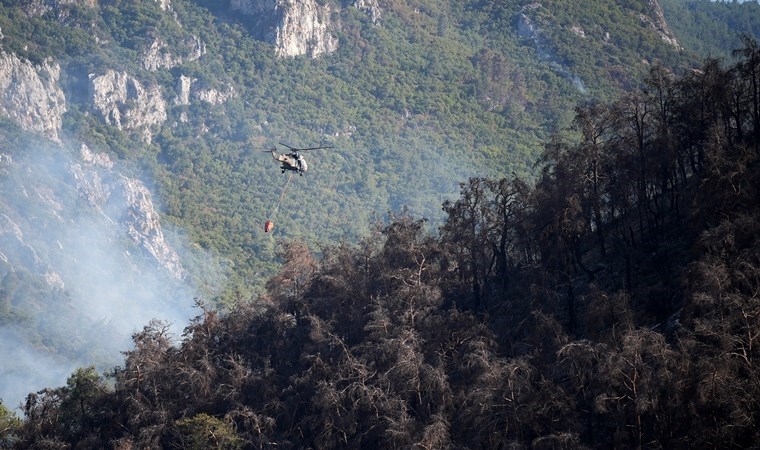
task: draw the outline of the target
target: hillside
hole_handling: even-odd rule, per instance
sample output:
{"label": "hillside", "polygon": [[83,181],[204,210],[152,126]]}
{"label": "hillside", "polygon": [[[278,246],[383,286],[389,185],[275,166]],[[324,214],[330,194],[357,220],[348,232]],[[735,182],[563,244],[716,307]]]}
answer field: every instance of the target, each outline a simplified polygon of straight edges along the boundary
{"label": "hillside", "polygon": [[317,258],[303,242],[291,241],[281,247],[282,266],[256,301],[240,301],[224,315],[201,304],[179,343],[172,342],[168,325],[154,320],[133,336],[134,347],[125,353],[124,364],[110,372],[113,387],[91,367],[74,371],[64,386],[29,395],[21,421],[0,407],[0,445],[15,448],[405,448],[456,449],[539,448],[748,448],[760,440],[760,351],[756,342],[760,325],[760,113],[760,43],[746,37],[737,62],[725,67],[711,63],[679,78],[657,68],[642,80],[643,87],[609,101],[577,106],[569,139],[547,141],[535,185],[518,178],[472,178],[462,185],[458,199],[444,204],[446,216],[438,234],[428,232],[425,220],[400,213],[356,244],[327,246]]}
{"label": "hillside", "polygon": [[757,1],[734,2],[692,1],[662,0],[665,16],[671,28],[683,46],[703,58],[722,58],[731,59],[731,50],[741,47],[739,36],[743,32],[753,36],[760,36],[760,5]]}
{"label": "hillside", "polygon": [[[33,362],[51,359],[40,373],[51,373],[58,382],[40,381],[31,389],[62,381],[73,366],[96,364],[100,371],[118,363],[114,351],[153,316],[172,321],[178,334],[192,313],[193,297],[222,310],[266,292],[265,285],[284,263],[278,253],[284,242],[303,241],[317,254],[323,246],[345,243],[348,246],[371,234],[376,221],[387,222],[390,210],[429,220],[431,232],[445,221],[446,200],[455,201],[461,183],[473,177],[515,176],[534,181],[540,174],[536,165],[546,143],[555,137],[569,139],[576,105],[591,100],[614,99],[623,91],[634,90],[658,63],[678,73],[695,66],[697,49],[684,49],[658,2],[61,0],[0,1],[0,324],[3,338],[34,356],[4,359],[3,373],[25,381]],[[309,154],[310,173],[292,180],[284,202],[273,216],[278,199],[287,179],[265,151],[280,142],[296,146],[331,145],[334,150]],[[273,234],[263,233],[265,219],[276,222]]]}
{"label": "hillside", "polygon": [[[255,27],[268,25],[226,3],[119,1],[61,3],[29,1],[27,6],[5,7],[3,48],[35,63],[52,56],[62,66],[61,79],[67,110],[62,116],[64,135],[134,164],[156,183],[166,219],[187,231],[192,241],[237,262],[236,276],[259,284],[272,273],[273,241],[259,232],[285,180],[260,150],[281,141],[297,147],[328,143],[337,150],[313,155],[312,175],[296,182],[277,222],[278,237],[298,237],[313,243],[353,239],[365,233],[373,215],[407,206],[414,213],[439,221],[441,201],[455,196],[458,182],[474,175],[531,174],[543,139],[569,122],[574,102],[584,96],[603,96],[632,83],[645,72],[641,59],[679,64],[678,52],[659,38],[657,29],[644,26],[628,5],[615,6],[609,13],[626,27],[587,23],[584,39],[568,26],[584,17],[585,11],[566,10],[549,2],[538,8],[515,2],[497,2],[476,7],[454,2],[442,9],[438,2],[377,5],[365,9],[349,3],[332,5],[334,17],[326,32],[336,43],[337,49],[326,54],[286,56]],[[143,93],[128,101],[96,100],[95,81],[104,90],[138,83]],[[590,9],[606,10],[606,2]],[[587,20],[613,20],[603,16]]]}

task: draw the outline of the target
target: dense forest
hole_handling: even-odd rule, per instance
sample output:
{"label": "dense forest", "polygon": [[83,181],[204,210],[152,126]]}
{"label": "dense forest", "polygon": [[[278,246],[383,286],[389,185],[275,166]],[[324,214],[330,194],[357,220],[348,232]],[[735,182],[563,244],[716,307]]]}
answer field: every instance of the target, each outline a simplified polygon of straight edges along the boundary
{"label": "dense forest", "polygon": [[726,49],[733,48],[737,45],[737,33],[743,32],[755,36],[760,35],[760,3],[753,1],[738,2],[734,0],[716,1],[690,0],[663,0],[661,3],[669,25],[684,47],[704,58],[717,58],[726,56]]}
{"label": "dense forest", "polygon": [[[574,104],[584,99],[608,99],[636,85],[651,63],[682,69],[694,66],[701,34],[710,33],[714,58],[734,47],[737,29],[757,35],[755,5],[723,5],[722,21],[686,22],[695,16],[704,17],[710,1],[695,2],[685,14],[670,2],[662,2],[687,50],[680,51],[667,44],[638,18],[653,6],[645,1],[575,3],[548,1],[536,9],[523,0],[470,2],[427,0],[388,2],[378,25],[346,1],[328,2],[340,6],[339,51],[321,58],[276,58],[271,43],[261,40],[254,19],[230,10],[230,1],[174,0],[165,12],[155,0],[52,2],[56,7],[30,0],[0,2],[2,49],[37,64],[52,57],[62,66],[60,83],[68,102],[63,121],[64,139],[105,152],[153,182],[165,221],[185,231],[190,240],[227,263],[229,283],[212,303],[224,308],[237,293],[263,293],[265,281],[277,271],[275,241],[259,231],[272,209],[271,194],[285,183],[259,150],[281,141],[297,146],[329,144],[336,150],[312,155],[312,175],[291,187],[303,207],[287,211],[276,218],[278,236],[306,241],[312,247],[325,242],[353,241],[367,234],[374,215],[407,207],[414,214],[439,225],[444,216],[437,205],[457,196],[457,182],[473,176],[502,177],[514,173],[526,179],[535,175],[534,164],[546,139],[570,123]],[[145,86],[158,85],[167,100],[167,120],[148,145],[135,130],[121,131],[99,119],[88,99],[90,75],[102,73],[105,68],[129,74]],[[173,103],[182,76],[196,80],[197,87],[226,91],[231,85],[238,95],[219,105],[195,100],[184,106]],[[196,61],[186,57],[180,65],[147,70],[142,57],[155,42],[165,42],[164,52],[176,57],[186,56],[197,41],[205,51]],[[520,35],[517,24],[523,14],[536,25],[540,35]],[[420,170],[419,160],[436,162]],[[581,39],[575,25],[586,31]],[[736,22],[727,32],[725,22]]]}
{"label": "dense forest", "polygon": [[0,410],[0,446],[10,448],[612,448],[747,448],[760,442],[760,385],[759,360],[760,297],[760,45],[745,35],[731,65],[710,59],[700,68],[679,77],[656,65],[642,81],[643,87],[609,101],[578,104],[570,132],[546,140],[536,181],[514,177],[501,179],[473,178],[462,184],[459,199],[443,203],[445,219],[438,230],[428,230],[425,220],[406,213],[395,214],[357,244],[325,245],[317,258],[301,240],[287,240],[277,249],[283,265],[257,299],[242,298],[224,315],[198,301],[198,315],[176,343],[167,324],[155,320],[133,336],[134,348],[124,353],[124,364],[101,377],[93,368],[76,370],[64,386],[29,394],[18,419],[6,409]]}

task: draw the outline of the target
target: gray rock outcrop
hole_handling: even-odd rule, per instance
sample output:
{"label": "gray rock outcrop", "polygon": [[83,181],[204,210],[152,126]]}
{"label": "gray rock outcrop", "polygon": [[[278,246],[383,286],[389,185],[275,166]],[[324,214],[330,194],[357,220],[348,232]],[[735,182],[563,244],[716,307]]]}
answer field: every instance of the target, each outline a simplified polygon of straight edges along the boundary
{"label": "gray rock outcrop", "polygon": [[97,6],[97,0],[32,0],[25,3],[22,8],[28,17],[39,17],[53,11],[59,21],[65,21],[68,14],[68,8],[72,6],[83,6],[92,8]]}
{"label": "gray rock outcrop", "polygon": [[154,205],[150,191],[139,179],[127,177],[112,170],[114,163],[106,154],[92,152],[86,145],[82,145],[80,152],[84,164],[72,164],[70,169],[78,194],[111,221],[119,226],[132,242],[152,257],[161,267],[178,280],[184,278],[186,273],[176,251],[166,242],[160,222],[160,217]]}
{"label": "gray rock outcrop", "polygon": [[174,101],[174,105],[190,105],[190,96],[191,88],[193,84],[198,79],[188,77],[184,75],[181,75],[177,83],[177,96]]}
{"label": "gray rock outcrop", "polygon": [[678,50],[682,50],[683,48],[671,30],[665,18],[663,8],[658,0],[649,0],[648,4],[650,13],[648,14],[640,14],[640,18],[643,23],[648,26],[660,36],[662,40],[673,47]]}
{"label": "gray rock outcrop", "polygon": [[31,246],[25,242],[24,235],[19,225],[15,223],[13,219],[5,214],[0,214],[0,248],[3,252],[0,252],[0,257],[6,264],[10,264],[9,258],[5,254],[12,254],[20,261],[14,261],[15,264],[21,263],[28,267],[38,267],[43,265],[42,259],[38,255],[37,251]]}
{"label": "gray rock outcrop", "polygon": [[105,122],[116,127],[120,130],[139,132],[143,140],[149,144],[152,140],[154,129],[167,120],[166,105],[157,84],[145,87],[136,79],[123,72],[109,70],[101,76],[90,75],[93,107],[102,117]]}
{"label": "gray rock outcrop", "polygon": [[216,105],[226,102],[228,100],[237,96],[237,92],[233,86],[228,84],[224,90],[220,90],[213,88],[204,89],[196,86],[198,80],[195,78],[191,78],[181,74],[176,86],[177,96],[174,101],[174,105],[189,105],[192,99],[196,99],[208,103]]}
{"label": "gray rock outcrop", "polygon": [[241,13],[260,17],[263,23],[271,24],[273,28],[267,35],[268,39],[275,44],[277,57],[288,57],[306,55],[314,59],[322,54],[329,54],[338,49],[338,40],[331,32],[336,25],[331,22],[332,11],[329,4],[321,5],[314,0],[231,0],[230,4],[232,9]]}
{"label": "gray rock outcrop", "polygon": [[237,92],[232,85],[227,85],[224,90],[212,89],[199,89],[194,94],[198,99],[204,102],[216,105],[226,102],[228,100],[237,96]]}
{"label": "gray rock outcrop", "polygon": [[0,50],[0,115],[8,117],[20,125],[23,129],[40,133],[55,141],[60,142],[59,134],[62,124],[62,117],[66,110],[66,100],[63,92],[58,84],[61,70],[58,64],[49,59],[38,65],[33,65],[30,61],[20,59],[14,54],[10,54]]}
{"label": "gray rock outcrop", "polygon": [[159,5],[162,10],[166,11],[171,9],[171,0],[155,0]]}
{"label": "gray rock outcrop", "polygon": [[377,0],[355,0],[354,7],[366,13],[372,22],[376,24],[380,21],[382,15],[382,11]]}
{"label": "gray rock outcrop", "polygon": [[133,242],[153,257],[161,266],[175,277],[181,279],[186,275],[178,255],[165,240],[160,221],[159,215],[154,206],[151,193],[140,180],[123,176],[118,176],[114,188],[114,196],[109,200],[119,206],[118,210],[123,211],[120,221],[126,232]]}
{"label": "gray rock outcrop", "polygon": [[188,61],[193,61],[197,60],[206,53],[206,46],[198,37],[194,36],[191,41],[184,44],[183,48],[171,49],[161,38],[156,38],[148,49],[144,52],[142,66],[149,71],[155,71],[162,68],[169,69],[180,65]]}

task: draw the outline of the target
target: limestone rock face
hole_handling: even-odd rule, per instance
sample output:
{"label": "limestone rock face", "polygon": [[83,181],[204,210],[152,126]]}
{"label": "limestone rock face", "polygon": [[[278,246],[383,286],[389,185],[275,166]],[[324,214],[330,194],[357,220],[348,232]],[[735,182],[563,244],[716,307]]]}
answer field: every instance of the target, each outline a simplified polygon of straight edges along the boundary
{"label": "limestone rock face", "polygon": [[329,4],[321,5],[314,0],[230,0],[231,8],[244,14],[258,16],[262,22],[272,27],[271,32],[267,34],[267,38],[275,44],[277,57],[289,57],[305,55],[315,58],[322,54],[328,54],[337,50],[339,40],[332,34],[332,30],[336,25],[331,22],[332,11]]}
{"label": "limestone rock face", "polygon": [[154,0],[158,3],[159,3],[161,9],[165,11],[171,9],[171,0]]}
{"label": "limestone rock face", "polygon": [[120,130],[131,131],[138,131],[145,142],[150,143],[153,136],[154,129],[167,120],[166,104],[157,85],[145,87],[136,79],[123,72],[109,70],[101,76],[90,75],[93,107],[102,117],[105,122],[116,127]]}
{"label": "limestone rock face", "polygon": [[59,134],[62,124],[62,117],[66,110],[66,100],[63,92],[58,84],[61,70],[57,63],[47,60],[37,66],[28,61],[20,59],[16,55],[6,53],[0,50],[0,115],[8,117],[19,124],[24,129],[40,133],[59,143]]}
{"label": "limestone rock face", "polygon": [[[121,174],[108,154],[94,152],[82,143],[79,158],[73,160],[59,152],[57,161],[41,160],[33,152],[16,159],[0,153],[0,176],[5,177],[5,207],[0,213],[0,275],[22,269],[39,277],[50,287],[61,290],[68,289],[70,284],[79,285],[82,279],[77,273],[88,273],[91,268],[113,266],[127,279],[142,272],[155,271],[170,280],[181,281],[187,276],[178,253],[165,239],[161,221],[149,190],[141,180]],[[138,259],[131,255],[139,253],[143,254]],[[29,209],[36,212],[32,215],[27,214]]]}
{"label": "limestone rock face", "polygon": [[237,96],[237,93],[233,86],[227,85],[226,89],[222,91],[213,88],[209,89],[201,89],[197,90],[194,94],[200,100],[215,105],[220,104],[225,102],[229,99]]}
{"label": "limestone rock face", "polygon": [[178,255],[165,240],[157,211],[154,206],[150,190],[139,180],[122,176],[117,177],[114,187],[114,194],[109,200],[118,206],[117,210],[123,211],[123,215],[119,218],[121,224],[132,241],[145,251],[152,255],[161,266],[178,279],[184,278],[185,273]]}
{"label": "limestone rock face", "polygon": [[71,164],[70,171],[73,179],[79,196],[85,198],[88,204],[97,208],[106,203],[112,194],[112,189],[110,185],[104,181],[98,168],[110,170],[114,164],[110,158],[104,154],[97,156],[87,146],[83,144],[80,152],[87,165]]}
{"label": "limestone rock face", "polygon": [[98,210],[121,229],[129,237],[132,242],[152,257],[157,264],[177,279],[182,279],[186,273],[175,250],[166,242],[160,222],[160,217],[154,205],[150,191],[139,179],[127,177],[112,170],[114,163],[106,154],[92,152],[86,145],[82,145],[80,152],[83,163],[70,165],[70,171],[80,197],[85,198],[90,205]]}
{"label": "limestone rock face", "polygon": [[649,0],[649,14],[641,14],[640,18],[642,22],[648,25],[659,34],[662,40],[678,50],[682,50],[682,47],[671,30],[664,16],[664,12],[660,3],[659,0]]}
{"label": "limestone rock face", "polygon": [[68,8],[71,6],[83,6],[91,8],[97,6],[97,0],[32,0],[24,3],[26,3],[23,7],[25,14],[30,17],[38,17],[51,12],[55,13],[59,21],[65,21],[68,14]]}
{"label": "limestone rock face", "polygon": [[6,253],[15,255],[20,262],[28,267],[39,267],[44,264],[33,247],[25,242],[24,235],[19,225],[15,223],[13,219],[5,214],[0,214],[0,260],[9,265],[9,258]]}
{"label": "limestone rock face", "polygon": [[289,2],[284,9],[285,13],[280,24],[277,28],[275,42],[277,46],[277,56],[289,56],[308,55],[314,59],[321,54],[333,53],[337,48],[338,41],[330,32],[331,25],[330,20],[330,5],[319,6],[314,0],[300,2],[298,1]]}
{"label": "limestone rock face", "polygon": [[356,0],[353,6],[358,9],[365,12],[369,17],[372,22],[376,24],[380,21],[382,13],[382,9],[380,7],[377,0]]}
{"label": "limestone rock face", "polygon": [[173,102],[177,105],[190,105],[190,92],[192,85],[198,79],[188,77],[184,75],[181,75],[177,83],[177,96]]}
{"label": "limestone rock face", "polygon": [[204,88],[197,86],[197,79],[181,75],[177,83],[177,96],[174,101],[174,105],[189,105],[192,98],[208,103],[216,105],[221,104],[232,98],[237,97],[237,92],[232,85],[227,85],[224,90],[220,90],[213,88]]}
{"label": "limestone rock face", "polygon": [[188,42],[182,46],[184,48],[172,49],[160,38],[156,38],[151,45],[145,52],[143,56],[143,68],[149,71],[154,71],[163,68],[169,69],[181,65],[187,61],[193,61],[197,60],[206,53],[206,46],[198,37],[194,36],[191,42]]}

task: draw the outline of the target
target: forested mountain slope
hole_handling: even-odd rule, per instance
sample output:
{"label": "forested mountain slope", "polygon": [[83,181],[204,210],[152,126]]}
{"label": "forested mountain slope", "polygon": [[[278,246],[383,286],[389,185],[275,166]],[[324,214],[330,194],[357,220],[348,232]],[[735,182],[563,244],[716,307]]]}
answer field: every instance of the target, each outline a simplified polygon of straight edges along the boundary
{"label": "forested mountain slope", "polygon": [[[289,29],[279,25],[280,18],[257,2],[51,1],[6,2],[1,19],[4,51],[38,64],[48,58],[61,65],[59,84],[66,99],[60,135],[132,163],[154,181],[166,219],[183,227],[193,241],[236,262],[237,288],[247,290],[251,280],[258,286],[273,269],[273,239],[260,231],[285,180],[261,150],[281,141],[296,146],[333,144],[335,151],[312,154],[311,176],[294,181],[286,207],[277,219],[277,236],[331,242],[364,234],[372,216],[405,206],[418,215],[440,220],[440,203],[456,193],[456,183],[473,175],[531,174],[543,140],[570,120],[573,105],[580,98],[606,96],[634,83],[655,61],[678,67],[686,62],[676,46],[662,39],[664,24],[640,19],[658,14],[647,3],[593,4],[580,10],[553,3],[501,2],[328,2],[318,7],[314,27]],[[302,54],[289,54],[289,42],[305,44],[326,41],[330,50],[305,47]],[[293,23],[310,22],[297,8],[292,8]]]}
{"label": "forested mountain slope", "polygon": [[[50,357],[59,368],[90,361],[103,369],[117,363],[112,349],[150,316],[173,320],[175,330],[183,328],[194,296],[220,309],[265,293],[265,283],[283,263],[277,252],[283,242],[303,241],[317,254],[322,245],[351,244],[371,234],[374,221],[405,207],[415,217],[426,217],[434,230],[447,217],[440,205],[457,197],[459,183],[473,177],[519,176],[528,184],[541,174],[535,165],[547,142],[579,134],[569,129],[576,105],[637,89],[654,66],[679,72],[695,67],[697,59],[670,28],[659,1],[602,2],[452,1],[363,1],[47,0],[0,1],[0,190],[0,327],[37,361]],[[292,180],[283,204],[273,217],[277,200],[286,180],[265,150],[280,141],[294,146],[331,145],[334,150],[309,154],[310,173]],[[24,381],[35,366],[21,358],[3,358],[4,372]],[[263,222],[274,220],[274,233],[264,234]],[[146,286],[158,299],[134,290]],[[124,288],[109,292],[109,280]]]}
{"label": "forested mountain slope", "polygon": [[291,241],[280,250],[284,263],[256,302],[241,301],[226,315],[200,305],[198,317],[186,328],[182,343],[172,344],[166,324],[152,322],[136,335],[122,367],[114,369],[112,389],[93,369],[78,370],[64,386],[28,396],[23,421],[0,415],[6,430],[3,443],[11,447],[198,448],[747,448],[760,440],[760,381],[757,331],[760,326],[760,113],[760,44],[746,37],[739,61],[729,67],[711,64],[678,78],[659,68],[642,80],[643,87],[610,101],[585,104],[575,109],[572,140],[554,139],[546,144],[536,184],[514,177],[497,180],[474,177],[462,185],[459,199],[444,204],[446,218],[437,235],[426,230],[426,221],[400,214],[355,245],[330,245],[317,259],[303,242]]}
{"label": "forested mountain slope", "polygon": [[755,1],[738,2],[663,0],[662,5],[668,23],[682,45],[702,58],[731,58],[731,50],[740,46],[739,35],[744,32],[754,37],[760,35],[760,4]]}

